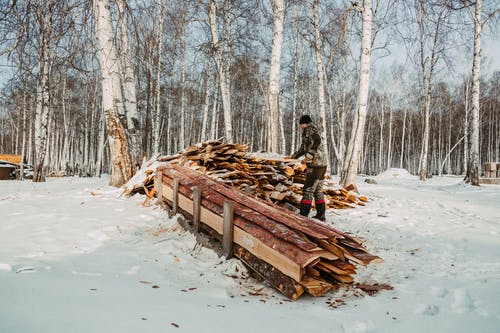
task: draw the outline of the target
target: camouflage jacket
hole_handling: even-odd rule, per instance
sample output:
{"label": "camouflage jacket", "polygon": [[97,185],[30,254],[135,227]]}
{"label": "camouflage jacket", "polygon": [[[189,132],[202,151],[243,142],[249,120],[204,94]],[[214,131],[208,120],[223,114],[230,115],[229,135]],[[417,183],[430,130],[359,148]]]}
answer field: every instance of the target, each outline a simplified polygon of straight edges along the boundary
{"label": "camouflage jacket", "polygon": [[324,151],[323,146],[321,143],[321,137],[318,130],[316,126],[312,124],[307,124],[309,125],[302,130],[302,141],[299,150],[292,155],[292,158],[296,159],[304,155],[306,158],[309,153],[312,157],[312,161],[307,163],[309,167],[310,166],[326,166],[327,164],[326,155]]}

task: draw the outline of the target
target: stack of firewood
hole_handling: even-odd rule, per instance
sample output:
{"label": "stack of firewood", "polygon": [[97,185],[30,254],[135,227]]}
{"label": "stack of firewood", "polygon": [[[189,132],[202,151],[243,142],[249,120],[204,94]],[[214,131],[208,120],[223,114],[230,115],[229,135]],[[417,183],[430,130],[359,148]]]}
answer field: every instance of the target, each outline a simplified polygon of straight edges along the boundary
{"label": "stack of firewood", "polygon": [[[271,158],[263,154],[252,154],[247,152],[248,147],[245,145],[224,143],[218,140],[214,140],[191,146],[176,155],[159,157],[156,161],[179,164],[188,167],[238,189],[255,197],[290,208],[299,208],[302,191],[302,186],[306,177],[305,173],[306,165],[301,164],[299,160],[295,160],[280,158]],[[368,201],[367,197],[355,193],[352,185],[342,189],[336,185],[327,177],[324,190],[327,201],[327,207],[336,209],[347,208],[353,208],[357,205],[363,205]],[[136,192],[149,193],[153,186],[153,175],[151,174],[142,185],[129,189],[127,193],[131,194]]]}
{"label": "stack of firewood", "polygon": [[[306,166],[299,161],[280,158],[270,158],[268,154],[247,154],[247,145],[227,144],[220,141],[210,141],[189,147],[175,155],[156,158],[143,168],[125,188],[125,194],[143,193],[147,195],[146,203],[154,196],[161,202],[173,207],[175,199],[180,213],[194,221],[195,209],[194,189],[201,190],[200,227],[204,232],[218,239],[223,233],[223,203],[230,203],[234,209],[234,254],[259,276],[264,279],[289,298],[296,299],[305,292],[314,296],[320,296],[343,285],[353,283],[357,265],[365,265],[382,260],[377,256],[370,254],[358,238],[340,231],[325,223],[304,217],[291,211],[299,205]],[[349,188],[337,188],[327,179],[325,193],[329,207],[338,208],[355,207],[364,203],[368,199],[355,193]],[[386,285],[363,285],[357,288],[372,290],[386,289]]]}
{"label": "stack of firewood", "polygon": [[[155,188],[160,201],[168,205],[189,219],[194,219],[195,214],[199,214],[200,227],[203,232],[219,240],[224,233],[225,213],[225,205],[230,204],[234,212],[233,222],[234,255],[244,262],[252,271],[265,280],[289,298],[296,299],[306,292],[313,296],[321,296],[344,285],[353,284],[356,271],[355,264],[364,265],[382,260],[377,256],[370,254],[358,238],[340,231],[322,222],[307,218],[282,207],[264,201],[231,187],[225,186],[216,180],[179,164],[172,163],[156,168]],[[199,213],[195,213],[195,188],[201,193]]]}

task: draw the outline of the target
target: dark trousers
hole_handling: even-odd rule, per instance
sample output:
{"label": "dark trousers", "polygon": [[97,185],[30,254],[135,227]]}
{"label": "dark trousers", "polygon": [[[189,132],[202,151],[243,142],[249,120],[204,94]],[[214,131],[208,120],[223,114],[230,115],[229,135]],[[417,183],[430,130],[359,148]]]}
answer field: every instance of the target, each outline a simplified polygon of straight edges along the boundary
{"label": "dark trousers", "polygon": [[316,203],[320,202],[324,202],[323,184],[323,180],[326,172],[326,166],[308,166],[306,170],[306,179],[302,190],[303,194],[302,202],[310,204],[312,203],[313,197],[316,201]]}

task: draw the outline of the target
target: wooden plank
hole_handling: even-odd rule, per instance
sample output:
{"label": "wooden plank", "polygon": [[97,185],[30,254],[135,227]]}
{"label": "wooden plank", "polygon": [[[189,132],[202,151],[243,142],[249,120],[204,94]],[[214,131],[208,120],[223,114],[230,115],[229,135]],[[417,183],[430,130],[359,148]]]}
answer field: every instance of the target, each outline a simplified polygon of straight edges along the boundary
{"label": "wooden plank", "polygon": [[178,213],[178,209],[179,205],[178,200],[179,184],[179,180],[178,178],[174,178],[173,181],[173,192],[172,197],[173,209],[172,207],[173,213],[174,215]]}
{"label": "wooden plank", "polygon": [[158,198],[162,198],[163,194],[163,186],[162,173],[163,172],[159,171],[157,173],[156,171],[156,176],[154,180],[154,185],[156,189],[157,195]]}
{"label": "wooden plank", "polygon": [[[224,201],[231,200],[235,210],[235,214],[242,217],[247,220],[252,222],[267,230],[277,237],[287,241],[295,245],[304,250],[309,251],[318,247],[315,243],[311,241],[301,234],[287,226],[281,223],[277,223],[273,220],[265,216],[260,215],[261,211],[257,211],[236,201],[229,197],[219,193],[218,188],[214,186],[213,181],[202,175],[195,175],[198,177],[190,178],[191,174],[186,171],[186,178],[182,179],[183,184],[187,189],[194,186],[203,187],[204,198],[206,198],[222,207]],[[169,169],[164,169],[167,175],[165,181],[169,179],[182,176],[180,171]],[[239,191],[232,189],[233,193]],[[220,186],[224,186],[220,184],[216,184]]]}
{"label": "wooden plank", "polygon": [[253,271],[268,282],[283,294],[292,300],[298,299],[303,293],[304,289],[300,284],[284,274],[268,263],[259,259],[250,252],[240,246],[236,245],[234,253],[239,258]]}
{"label": "wooden plank", "polygon": [[324,280],[320,278],[315,278],[310,276],[306,276],[299,282],[304,288],[306,292],[313,296],[318,297],[323,296],[330,291],[338,289],[338,285]]}
{"label": "wooden plank", "polygon": [[[209,182],[211,188],[215,189],[220,193],[240,204],[247,206],[253,210],[257,210],[260,214],[286,225],[293,229],[298,230],[309,236],[319,239],[325,239],[333,237],[340,238],[345,237],[341,233],[326,225],[305,217],[299,215],[278,206],[270,207],[268,203],[263,202],[237,191],[235,191],[213,180],[210,179],[206,181]],[[170,166],[180,172],[196,179],[200,179],[204,176],[195,171],[176,165]]]}
{"label": "wooden plank", "polygon": [[233,207],[229,202],[225,202],[223,207],[224,211],[223,216],[223,247],[224,255],[226,259],[231,258],[232,255],[234,234],[234,223],[233,225],[234,211]]}
{"label": "wooden plank", "polygon": [[[283,254],[268,246],[264,243],[250,234],[235,226],[234,229],[234,242],[250,252],[254,255],[272,265],[284,274],[290,277],[296,281],[299,282],[304,274],[304,270],[300,265]],[[200,221],[210,227],[222,236],[223,233],[223,218],[219,215],[202,206],[200,214]],[[192,215],[193,211],[192,201],[184,195],[179,193],[179,207],[183,210]],[[173,190],[170,186],[164,186],[164,199],[171,202],[172,198]]]}
{"label": "wooden plank", "polygon": [[495,162],[487,162],[489,163],[485,163],[485,171],[495,171],[496,173],[497,167],[497,163]]}
{"label": "wooden plank", "polygon": [[193,190],[193,224],[194,232],[197,233],[199,232],[199,228],[201,216],[201,191],[198,187],[194,187]]}

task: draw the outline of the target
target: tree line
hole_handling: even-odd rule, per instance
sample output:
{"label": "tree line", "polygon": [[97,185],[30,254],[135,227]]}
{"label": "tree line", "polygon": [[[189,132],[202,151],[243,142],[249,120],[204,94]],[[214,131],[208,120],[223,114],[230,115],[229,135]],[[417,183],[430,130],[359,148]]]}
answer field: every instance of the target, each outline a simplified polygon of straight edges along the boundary
{"label": "tree line", "polygon": [[[172,154],[197,142],[221,138],[229,142],[248,143],[250,150],[289,154],[301,143],[297,120],[303,114],[310,114],[321,128],[329,158],[329,172],[340,175],[343,183],[353,182],[355,174],[376,174],[390,167],[405,168],[424,179],[433,174],[467,174],[470,181],[477,183],[481,163],[500,160],[499,72],[489,74],[480,80],[481,32],[496,16],[495,2],[468,1],[426,0],[373,2],[264,0],[252,2],[233,0],[124,0],[64,1],[19,0],[0,3],[0,51],[8,60],[12,74],[2,90],[0,113],[0,152],[21,154],[26,162],[35,168],[35,181],[42,181],[47,174],[62,172],[70,175],[95,176],[105,172],[111,174],[110,183],[118,186],[131,177],[143,159],[160,154]],[[449,75],[454,71],[452,50],[461,46],[464,51],[470,50],[470,69],[461,77]],[[378,69],[377,65],[390,50],[391,42],[407,53],[407,62]]]}

